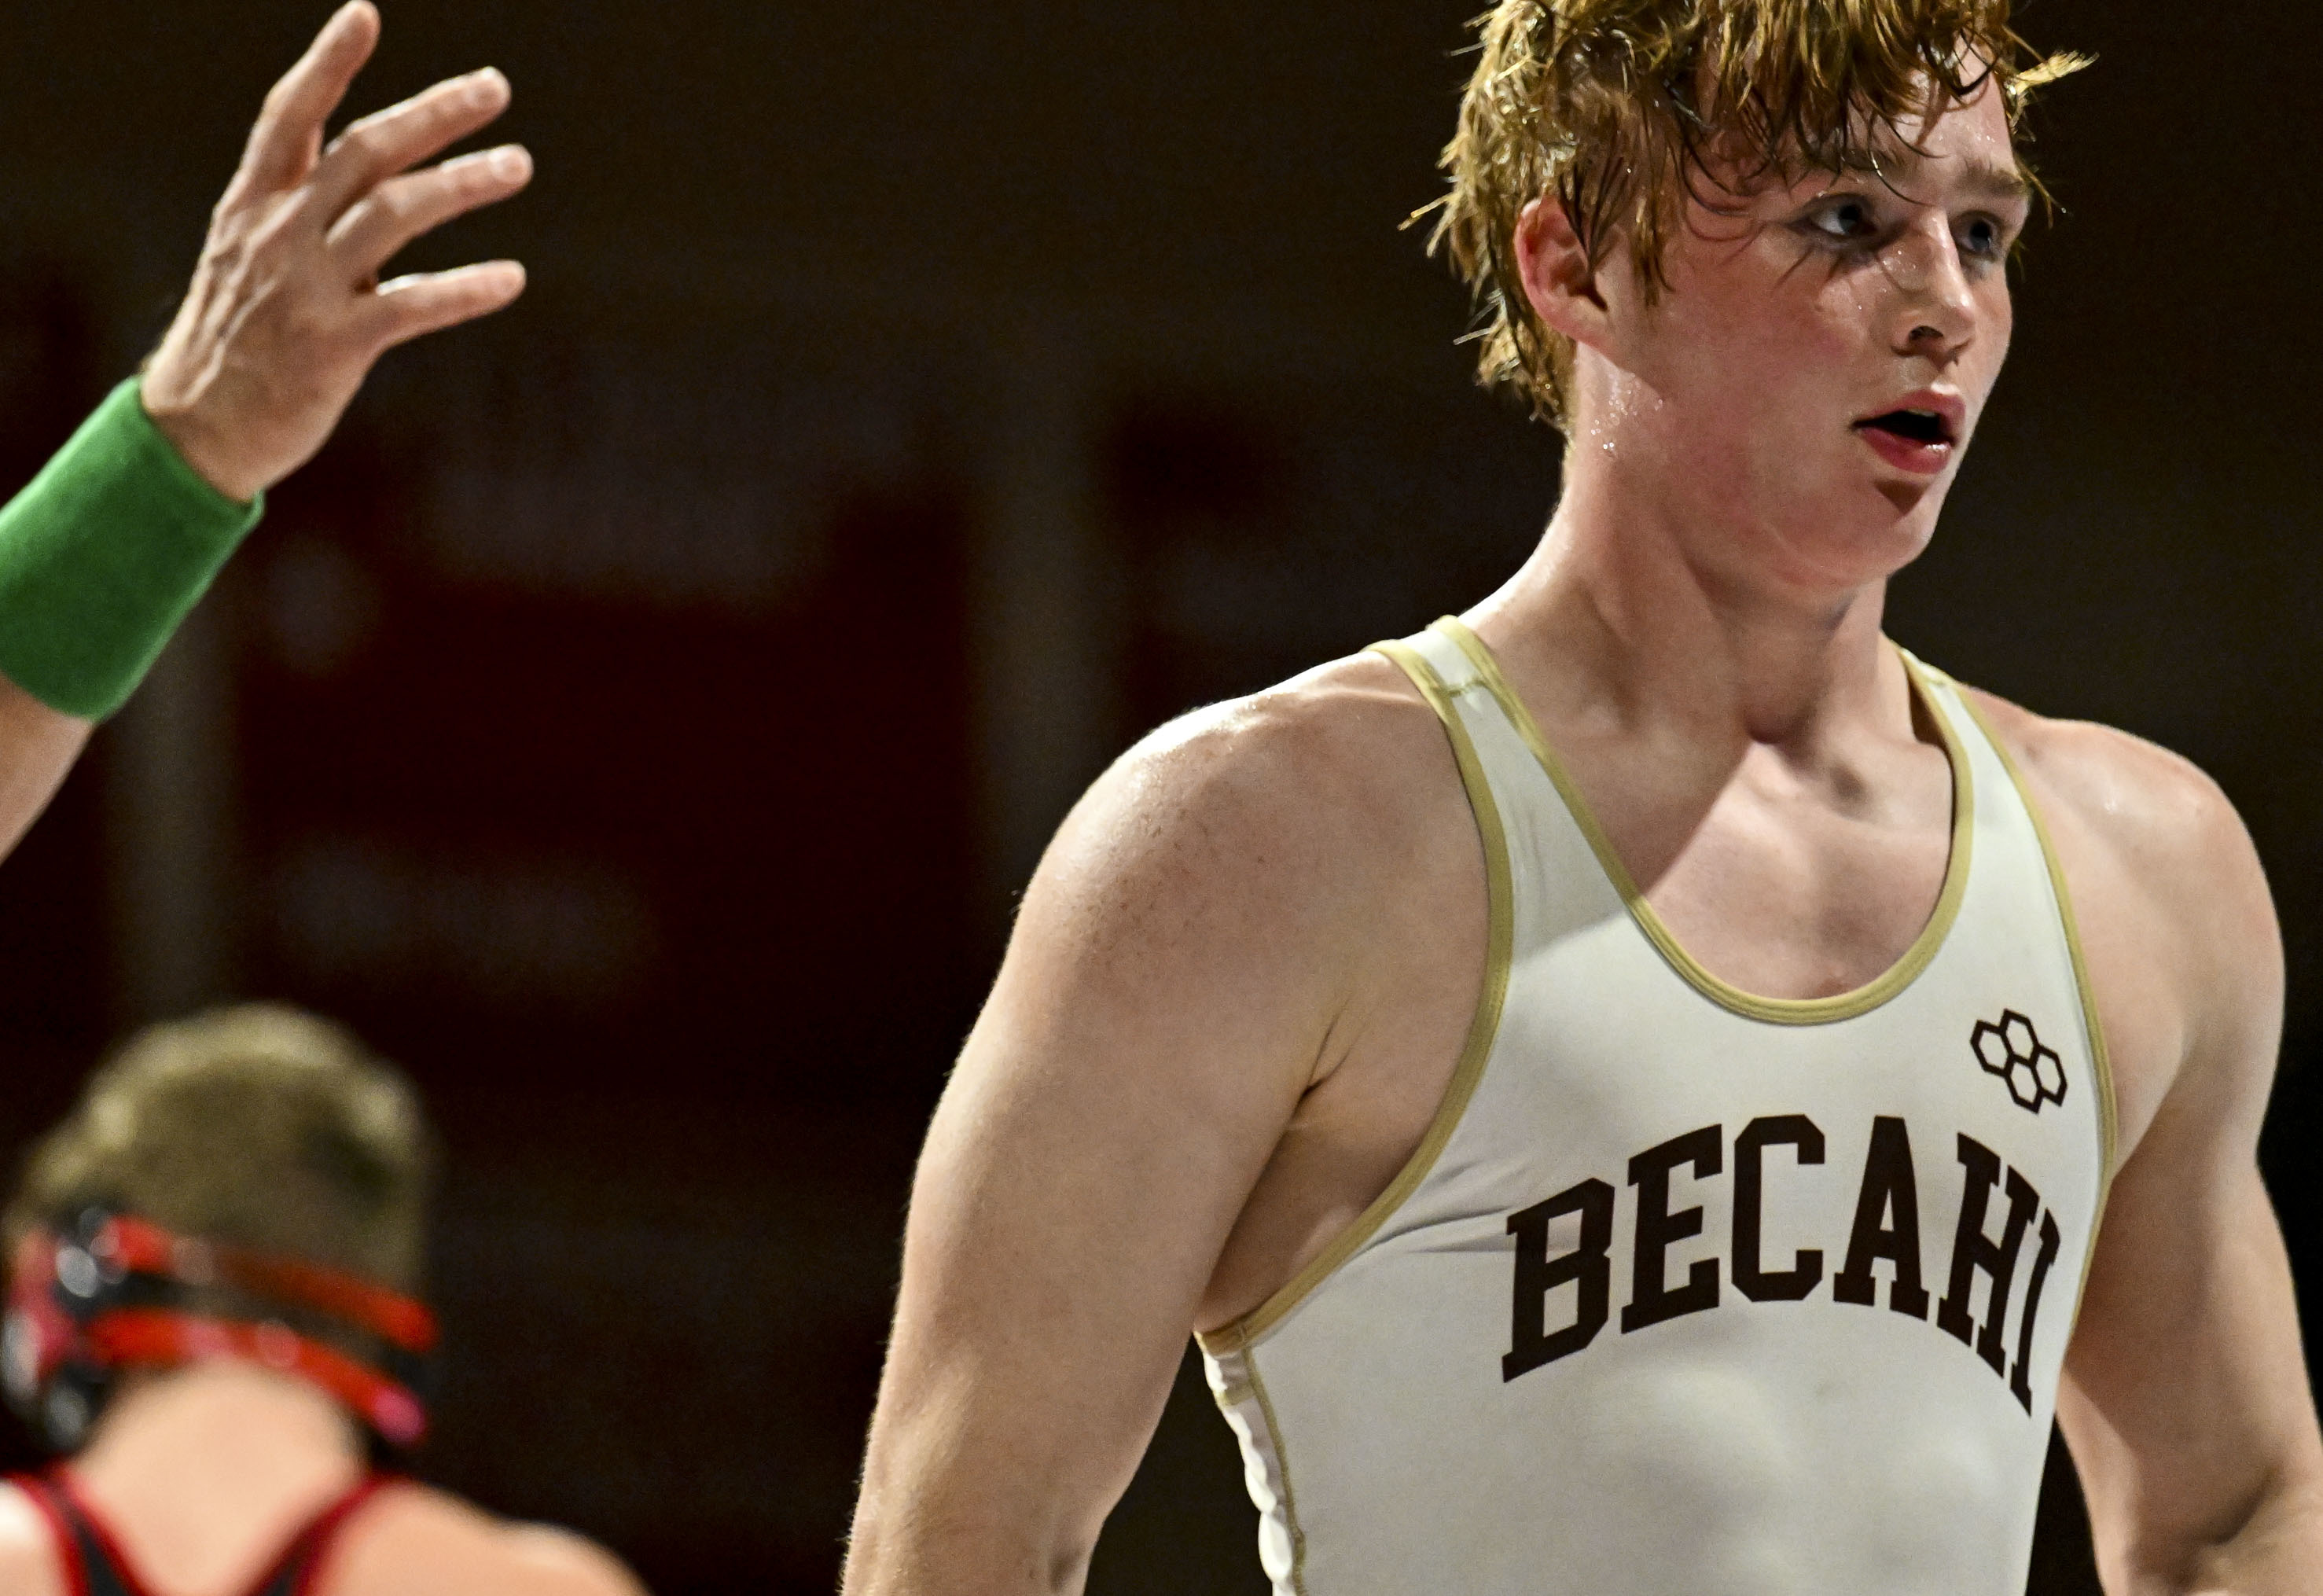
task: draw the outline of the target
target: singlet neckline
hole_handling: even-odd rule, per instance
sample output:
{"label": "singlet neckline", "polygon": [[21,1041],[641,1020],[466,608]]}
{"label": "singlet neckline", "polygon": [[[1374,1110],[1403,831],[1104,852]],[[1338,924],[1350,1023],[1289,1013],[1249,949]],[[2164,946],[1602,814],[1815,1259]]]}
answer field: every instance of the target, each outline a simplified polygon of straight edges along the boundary
{"label": "singlet neckline", "polygon": [[[395,1480],[395,1475],[368,1469],[350,1487],[300,1525],[265,1564],[258,1577],[243,1587],[252,1596],[270,1596],[292,1574],[298,1575],[297,1591],[311,1591],[338,1535],[354,1515]],[[141,1566],[129,1556],[110,1520],[89,1500],[69,1464],[59,1464],[41,1474],[19,1477],[17,1482],[37,1487],[28,1493],[59,1536],[59,1555],[78,1559],[81,1554],[78,1537],[57,1510],[60,1503],[88,1533],[111,1564],[111,1571],[133,1596],[156,1596]],[[85,1589],[88,1572],[80,1568],[78,1581],[69,1579],[69,1587],[76,1591]],[[56,1502],[43,1500],[42,1491],[53,1493]]]}
{"label": "singlet neckline", "polygon": [[1783,998],[1755,994],[1713,974],[1684,948],[1639,887],[1584,795],[1522,700],[1510,686],[1490,646],[1460,619],[1446,615],[1434,628],[1459,648],[1553,785],[1639,930],[1676,973],[1707,998],[1746,1018],[1774,1023],[1810,1026],[1850,1019],[1873,1011],[1905,991],[1935,958],[1957,917],[1970,876],[1973,840],[1975,785],[1967,748],[1924,668],[1908,651],[1893,643],[1914,694],[1936,729],[1952,782],[1951,824],[1946,872],[1935,904],[1918,935],[1887,969],[1851,991],[1815,998]]}

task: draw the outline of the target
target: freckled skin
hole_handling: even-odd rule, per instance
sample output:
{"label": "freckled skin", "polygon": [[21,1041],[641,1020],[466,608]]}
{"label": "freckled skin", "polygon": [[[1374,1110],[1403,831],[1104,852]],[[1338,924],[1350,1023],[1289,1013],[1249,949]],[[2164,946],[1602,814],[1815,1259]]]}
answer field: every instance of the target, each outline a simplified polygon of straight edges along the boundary
{"label": "freckled skin", "polygon": [[[915,1182],[895,1335],[867,1460],[845,1588],[852,1596],[1071,1591],[1162,1409],[1188,1330],[1224,1325],[1270,1297],[1382,1190],[1418,1143],[1447,1084],[1482,979],[1485,885],[1474,825],[1435,716],[1385,661],[1358,656],[1164,728],[1098,782],[1061,830],[1030,888],[1001,974],[945,1093]],[[1848,991],[1890,966],[1926,923],[1947,866],[1951,776],[1880,627],[1886,581],[1923,550],[2006,352],[2012,324],[2004,257],[2026,213],[2001,105],[1988,91],[1891,149],[1887,179],[1828,174],[1747,195],[1737,216],[1694,209],[1670,246],[1667,291],[1650,304],[1619,243],[1593,271],[1553,201],[1527,211],[1517,251],[1533,307],[1576,344],[1562,500],[1535,555],[1468,617],[1560,752],[1622,858],[1681,943],[1714,974],[1769,996]],[[2184,761],[2109,729],[2051,721],[1978,693],[2051,830],[2082,925],[2096,1004],[2117,1073],[2122,1159],[2060,1399],[2111,1591],[2288,1592],[2323,1589],[2323,1467],[2282,1243],[2254,1161],[2281,1023],[2282,952],[2258,861],[2224,796]],[[1904,406],[1950,408],[1950,452],[1933,460],[1856,425]]]}

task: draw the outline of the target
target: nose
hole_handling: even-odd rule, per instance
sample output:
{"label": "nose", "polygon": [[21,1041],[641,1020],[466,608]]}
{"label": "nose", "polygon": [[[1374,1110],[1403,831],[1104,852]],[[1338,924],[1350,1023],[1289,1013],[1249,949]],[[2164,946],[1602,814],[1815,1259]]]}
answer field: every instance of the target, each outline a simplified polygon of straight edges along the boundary
{"label": "nose", "polygon": [[1895,312],[1896,353],[1919,355],[1947,364],[1969,345],[1977,331],[1977,304],[1948,219],[1939,212],[1891,244],[1887,274],[1900,294]]}

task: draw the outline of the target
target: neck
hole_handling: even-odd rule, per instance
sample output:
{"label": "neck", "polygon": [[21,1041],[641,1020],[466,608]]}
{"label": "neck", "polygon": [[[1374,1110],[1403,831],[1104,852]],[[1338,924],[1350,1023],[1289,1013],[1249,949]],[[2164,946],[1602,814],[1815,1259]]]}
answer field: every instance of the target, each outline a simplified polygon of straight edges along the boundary
{"label": "neck", "polygon": [[1552,662],[1561,676],[1583,683],[1586,698],[1625,727],[1659,724],[1717,742],[1758,743],[1804,750],[1838,723],[1882,706],[1884,575],[1850,585],[1821,579],[1786,554],[1795,543],[1764,516],[1700,491],[1686,473],[1638,460],[1634,452],[1593,448],[1583,436],[1568,451],[1560,505],[1538,548],[1518,573],[1481,609],[1479,618],[1520,649]]}
{"label": "neck", "polygon": [[353,1485],[363,1468],[357,1430],[335,1401],[308,1383],[239,1361],[222,1360],[132,1380],[111,1400],[90,1443],[74,1460],[74,1473],[103,1500],[143,1504],[177,1500],[205,1512],[225,1510],[225,1505],[326,1499]]}

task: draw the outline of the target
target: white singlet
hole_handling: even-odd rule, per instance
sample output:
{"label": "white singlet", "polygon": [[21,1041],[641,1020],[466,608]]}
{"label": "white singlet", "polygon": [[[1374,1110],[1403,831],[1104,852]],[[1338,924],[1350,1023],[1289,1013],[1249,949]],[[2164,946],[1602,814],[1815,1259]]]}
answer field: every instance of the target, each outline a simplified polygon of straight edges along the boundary
{"label": "white singlet", "polygon": [[1905,660],[1954,775],[1951,855],[1935,912],[1908,952],[1871,985],[1832,999],[1772,1000],[1734,989],[1692,961],[1646,903],[1482,642],[1455,619],[1382,650],[1406,670],[1444,720],[1484,845],[1491,913],[1485,983],[1466,1045],[1443,1104],[1408,1167],[1345,1234],[1246,1319],[1201,1338],[1214,1391],[1240,1440],[1275,1596],[2017,1596],[2023,1590],[2057,1382],[2113,1159],[2113,1096],[2061,877],[2006,758],[1947,677]]}

